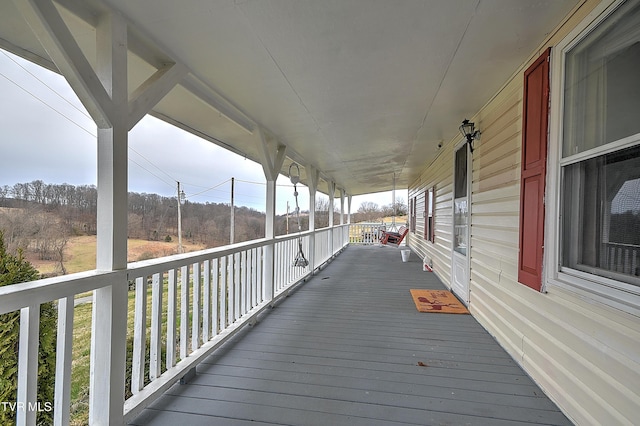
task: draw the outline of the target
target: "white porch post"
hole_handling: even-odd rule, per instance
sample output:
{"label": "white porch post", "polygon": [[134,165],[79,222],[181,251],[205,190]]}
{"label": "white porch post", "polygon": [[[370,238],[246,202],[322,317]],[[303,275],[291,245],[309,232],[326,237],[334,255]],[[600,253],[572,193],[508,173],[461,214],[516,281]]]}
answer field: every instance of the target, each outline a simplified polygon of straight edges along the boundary
{"label": "white porch post", "polygon": [[351,213],[352,199],[352,195],[348,195],[347,200],[347,223],[350,224],[351,224]]}
{"label": "white porch post", "polygon": [[[169,64],[156,72],[134,91],[129,102],[127,71],[128,36],[126,23],[119,14],[107,12],[98,18],[96,29],[96,57],[97,69],[93,69],[51,0],[12,0],[52,60],[78,96],[98,127],[97,148],[98,167],[97,174],[98,192],[96,269],[106,271],[123,271],[111,285],[94,292],[90,381],[90,424],[118,425],[123,423],[127,303],[127,284],[125,271],[127,267],[127,162],[128,131],[167,93],[187,75],[188,69],[179,63]],[[63,394],[69,390],[63,390],[58,394]]]}
{"label": "white porch post", "polygon": [[256,131],[260,140],[261,146],[262,164],[266,179],[266,211],[265,238],[269,239],[270,243],[266,245],[264,250],[263,278],[264,282],[263,289],[263,300],[271,301],[274,296],[274,264],[275,260],[274,251],[275,226],[276,206],[276,181],[280,171],[284,162],[286,147],[274,140],[272,144],[267,140],[267,136],[259,126]]}
{"label": "white porch post", "polygon": [[319,171],[313,166],[309,165],[307,168],[307,172],[309,195],[309,229],[310,233],[309,240],[308,258],[311,268],[312,273],[316,266],[315,261],[315,213],[316,195],[319,176]]}
{"label": "white porch post", "polygon": [[333,256],[333,250],[334,232],[333,228],[334,224],[334,203],[336,184],[332,181],[328,182],[329,196],[328,218],[329,234],[329,242],[328,240],[330,256]]}
{"label": "white porch post", "polygon": [[342,187],[340,190],[340,225],[344,225],[345,208],[344,203],[345,205],[345,191]]}
{"label": "white porch post", "polygon": [[[128,136],[127,25],[119,15],[109,14],[100,19],[96,30],[97,46],[97,67],[96,72],[112,101],[111,127],[98,129],[97,185],[98,189],[97,230],[97,251],[96,266],[99,271],[127,270],[127,225],[128,155],[127,150]],[[110,286],[94,291],[90,378],[90,424],[123,424],[126,342],[127,294],[126,276],[122,274],[122,279],[115,282]]]}

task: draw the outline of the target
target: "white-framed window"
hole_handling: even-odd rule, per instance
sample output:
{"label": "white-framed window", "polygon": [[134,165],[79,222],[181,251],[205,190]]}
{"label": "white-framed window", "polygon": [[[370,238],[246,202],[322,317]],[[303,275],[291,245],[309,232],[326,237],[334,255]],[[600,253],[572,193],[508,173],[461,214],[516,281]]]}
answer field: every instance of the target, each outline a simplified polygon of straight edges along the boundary
{"label": "white-framed window", "polygon": [[555,245],[547,254],[547,265],[558,265],[548,269],[549,283],[572,287],[608,304],[638,314],[640,306],[640,0],[615,1],[608,9],[603,6],[555,48],[552,69],[551,134],[549,164],[558,165],[550,168],[549,182],[557,195],[550,205],[551,212],[557,212],[547,224]]}
{"label": "white-framed window", "polygon": [[424,238],[432,243],[436,242],[435,241],[435,193],[436,189],[435,185],[425,190],[425,211],[424,215],[425,221],[424,234]]}

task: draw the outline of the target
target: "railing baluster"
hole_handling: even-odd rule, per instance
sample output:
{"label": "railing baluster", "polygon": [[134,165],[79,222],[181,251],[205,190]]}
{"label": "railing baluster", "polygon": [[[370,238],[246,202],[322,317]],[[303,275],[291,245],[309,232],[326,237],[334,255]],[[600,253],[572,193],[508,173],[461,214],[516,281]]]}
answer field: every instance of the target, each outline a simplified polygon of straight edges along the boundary
{"label": "railing baluster", "polygon": [[40,305],[35,304],[21,309],[20,314],[19,344],[18,363],[17,404],[24,408],[16,410],[16,424],[20,426],[25,425],[33,425],[36,421],[37,409],[29,409],[29,407],[36,407],[37,397],[37,382],[38,360]]}
{"label": "railing baluster", "polygon": [[201,282],[200,263],[198,262],[193,264],[193,295],[192,318],[192,342],[191,346],[193,351],[197,350],[200,346],[200,318],[201,308],[200,304]]}
{"label": "railing baluster", "polygon": [[213,274],[211,308],[212,326],[211,330],[212,338],[218,335],[219,327],[219,308],[220,300],[219,277],[219,259],[217,258],[212,260],[212,270]]}
{"label": "railing baluster", "polygon": [[284,247],[282,243],[276,243],[276,256],[275,261],[276,265],[276,269],[278,272],[277,278],[274,285],[275,291],[274,296],[279,292],[282,286],[285,265],[284,252],[283,254]]}
{"label": "railing baluster", "polygon": [[147,282],[147,277],[137,277],[135,281],[135,300],[134,323],[134,330],[132,364],[131,393],[136,394],[144,387],[145,358],[146,342]]}
{"label": "railing baluster", "polygon": [[291,244],[292,240],[289,240],[282,243],[283,255],[282,263],[283,273],[283,278],[280,287],[280,291],[284,290],[289,282],[290,278],[290,274],[292,267],[293,258],[291,255]]}
{"label": "railing baluster", "polygon": [[278,284],[278,293],[282,291],[285,287],[288,280],[288,274],[290,267],[291,263],[293,260],[289,254],[289,241],[279,243],[280,249],[280,254],[279,263],[281,272],[280,277]]}
{"label": "railing baluster", "polygon": [[257,295],[257,276],[258,252],[256,248],[252,249],[251,276],[251,286],[252,290],[251,303],[252,307],[258,306],[257,305],[259,298]]}
{"label": "railing baluster", "polygon": [[240,253],[234,253],[233,256],[234,264],[233,275],[233,284],[236,290],[235,293],[235,297],[234,301],[235,305],[235,315],[234,320],[238,320],[242,315],[242,292],[241,283],[242,279],[241,275],[241,270]]}
{"label": "railing baluster", "polygon": [[264,248],[262,247],[257,248],[258,254],[258,261],[256,270],[257,280],[257,288],[256,292],[257,292],[256,296],[259,304],[264,301],[263,296],[263,291],[264,283],[263,279],[264,257]]}
{"label": "railing baluster", "polygon": [[227,282],[227,256],[220,257],[220,309],[220,332],[227,328],[227,299],[228,295]]}
{"label": "railing baluster", "polygon": [[228,297],[227,301],[228,315],[228,325],[232,324],[235,320],[235,297],[234,274],[234,262],[233,255],[229,255],[227,258],[227,271],[228,275],[227,284]]}
{"label": "railing baluster", "polygon": [[249,272],[249,263],[251,260],[251,255],[246,251],[248,250],[243,250],[242,253],[242,311],[242,315],[246,314],[249,310],[249,301],[251,297],[251,287],[248,285],[250,277]]}
{"label": "railing baluster", "polygon": [[177,270],[173,268],[168,271],[168,290],[167,313],[167,322],[166,363],[167,370],[176,365],[176,333],[177,311]]}
{"label": "railing baluster", "polygon": [[70,404],[71,382],[72,354],[74,310],[74,296],[70,296],[58,300],[57,338],[56,351],[55,395],[54,398],[54,425],[59,426],[68,425],[70,421]]}
{"label": "railing baluster", "polygon": [[252,250],[246,250],[245,253],[246,259],[243,267],[244,271],[245,285],[246,290],[245,295],[245,309],[248,313],[253,307],[252,302],[252,254],[253,256]]}
{"label": "railing baluster", "polygon": [[624,267],[622,272],[626,274],[630,274],[631,272],[630,252],[630,248],[624,248],[624,259],[623,263]]}
{"label": "railing baluster", "polygon": [[245,293],[243,284],[244,280],[244,259],[241,251],[236,254],[237,262],[236,269],[238,273],[237,276],[237,287],[238,291],[237,310],[237,319],[239,319],[245,314],[244,307],[244,303]]}
{"label": "railing baluster", "polygon": [[151,318],[150,352],[149,378],[153,381],[161,375],[161,351],[162,341],[161,337],[162,323],[162,313],[163,287],[160,273],[155,273],[152,277],[152,295]]}
{"label": "railing baluster", "polygon": [[251,251],[251,308],[257,306],[257,248],[253,248]]}
{"label": "railing baluster", "polygon": [[283,264],[286,274],[285,280],[283,281],[283,285],[282,289],[284,289],[288,284],[292,282],[292,276],[293,268],[292,264],[294,257],[292,248],[293,246],[294,240],[289,240],[285,242],[286,254],[285,260]]}
{"label": "railing baluster", "polygon": [[211,314],[210,310],[211,306],[211,260],[208,259],[204,261],[204,271],[203,275],[204,279],[203,288],[203,293],[202,310],[203,308],[202,319],[203,324],[202,327],[202,336],[203,342],[207,342],[211,337],[210,328]]}
{"label": "railing baluster", "polygon": [[180,291],[181,295],[180,330],[180,358],[184,359],[188,356],[189,316],[189,306],[190,308],[189,299],[189,265],[181,266],[181,287]]}

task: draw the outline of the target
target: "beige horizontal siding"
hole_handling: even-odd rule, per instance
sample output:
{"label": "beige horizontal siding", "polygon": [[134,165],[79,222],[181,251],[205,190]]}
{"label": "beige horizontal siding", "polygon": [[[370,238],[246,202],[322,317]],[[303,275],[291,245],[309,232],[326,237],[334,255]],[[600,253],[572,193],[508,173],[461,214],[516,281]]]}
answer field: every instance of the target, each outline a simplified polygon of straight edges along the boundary
{"label": "beige horizontal siding", "polygon": [[[482,139],[476,142],[473,154],[470,259],[471,263],[470,308],[472,313],[573,421],[581,425],[632,424],[640,419],[640,318],[570,291],[554,287],[551,293],[539,293],[517,282],[519,228],[523,71],[547,46],[556,44],[580,22],[597,5],[598,1],[585,1],[550,37],[492,99],[473,119],[482,133]],[[436,244],[425,241],[421,232],[411,235],[410,244],[421,256],[426,255],[434,259],[434,270],[447,286],[451,285],[451,258],[453,147],[459,139],[454,139],[444,146],[441,155],[431,164],[425,164],[425,170],[409,190],[415,193],[422,193],[431,186],[436,185]]]}
{"label": "beige horizontal siding", "polygon": [[451,173],[453,146],[450,144],[442,148],[442,151],[434,163],[423,172],[418,179],[419,184],[409,189],[409,195],[410,199],[415,195],[422,194],[418,206],[418,211],[424,210],[424,193],[435,186],[434,202],[435,230],[435,243],[430,242],[424,238],[424,213],[419,213],[418,225],[415,233],[409,233],[409,244],[420,258],[428,257],[432,261],[434,273],[445,283],[450,286],[451,272],[451,266],[450,262],[452,242],[452,188],[453,178]]}

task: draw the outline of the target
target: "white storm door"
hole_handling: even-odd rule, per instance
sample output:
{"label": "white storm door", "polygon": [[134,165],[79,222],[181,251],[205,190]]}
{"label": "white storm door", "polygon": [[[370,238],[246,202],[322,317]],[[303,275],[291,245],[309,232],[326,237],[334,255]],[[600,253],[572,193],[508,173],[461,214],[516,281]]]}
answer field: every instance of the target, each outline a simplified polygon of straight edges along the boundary
{"label": "white storm door", "polygon": [[470,167],[468,144],[464,143],[455,150],[454,161],[453,216],[453,238],[452,261],[452,291],[467,305],[469,301],[469,255],[470,193]]}

